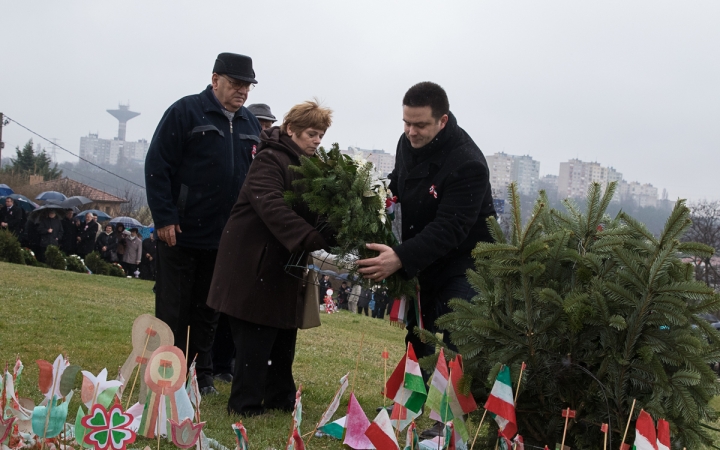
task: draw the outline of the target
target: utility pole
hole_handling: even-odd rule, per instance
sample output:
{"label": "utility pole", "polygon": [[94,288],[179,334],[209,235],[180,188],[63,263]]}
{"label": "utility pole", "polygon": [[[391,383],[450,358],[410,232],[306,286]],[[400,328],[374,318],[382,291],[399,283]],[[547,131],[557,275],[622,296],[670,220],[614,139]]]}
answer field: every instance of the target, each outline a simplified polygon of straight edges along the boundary
{"label": "utility pole", "polygon": [[4,147],[4,143],[2,140],[2,130],[5,124],[4,119],[4,115],[0,111],[0,168],[2,165],[2,151]]}

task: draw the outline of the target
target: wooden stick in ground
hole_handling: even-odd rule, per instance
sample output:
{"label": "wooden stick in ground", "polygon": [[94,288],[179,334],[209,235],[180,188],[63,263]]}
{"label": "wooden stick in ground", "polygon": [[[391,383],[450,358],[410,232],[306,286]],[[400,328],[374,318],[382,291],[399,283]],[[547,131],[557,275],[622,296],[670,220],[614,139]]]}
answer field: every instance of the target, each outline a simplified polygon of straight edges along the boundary
{"label": "wooden stick in ground", "polygon": [[570,416],[570,410],[569,406],[566,410],[565,424],[560,449],[564,450],[564,443],[565,441],[567,428]]}
{"label": "wooden stick in ground", "polygon": [[482,417],[480,422],[476,430],[476,432],[472,442],[470,450],[473,450],[477,437],[482,426],[487,413],[487,410],[485,410]]}
{"label": "wooden stick in ground", "polygon": [[608,435],[608,431],[605,431],[604,435],[604,443],[603,450],[607,450],[607,443]]}
{"label": "wooden stick in ground", "polygon": [[189,324],[187,328],[186,343],[186,350],[185,355],[187,359],[187,357],[189,353],[189,349],[190,331],[190,326]]}
{"label": "wooden stick in ground", "polygon": [[629,428],[634,410],[635,405],[636,403],[636,399],[633,399],[633,402],[631,408],[626,426],[626,427],[621,444],[620,449],[622,450],[622,448],[625,443],[625,439],[626,439]]}
{"label": "wooden stick in ground", "polygon": [[[142,362],[140,363],[138,364],[137,371],[135,375],[131,389],[128,397],[125,409],[126,411],[129,407],[129,404],[132,398],[133,391],[139,375],[141,368]],[[152,332],[152,325],[148,328],[146,340],[140,359],[142,361],[144,360],[144,356],[146,352],[150,336]]]}
{"label": "wooden stick in ground", "polygon": [[388,357],[387,348],[385,347],[382,354],[382,358],[384,363],[384,374],[383,395],[383,408],[387,407],[386,406],[386,400],[387,398],[385,394],[385,390],[387,387],[387,361]]}
{"label": "wooden stick in ground", "polygon": [[519,392],[523,373],[526,366],[525,362],[522,362],[521,367],[520,373],[519,375],[514,398],[514,402],[516,405]]}
{"label": "wooden stick in ground", "polygon": [[364,339],[365,332],[363,332],[361,338],[358,354],[356,361],[356,365],[355,370],[353,375],[353,379],[351,389],[351,393],[354,393],[355,382],[359,366],[359,363],[361,355]]}

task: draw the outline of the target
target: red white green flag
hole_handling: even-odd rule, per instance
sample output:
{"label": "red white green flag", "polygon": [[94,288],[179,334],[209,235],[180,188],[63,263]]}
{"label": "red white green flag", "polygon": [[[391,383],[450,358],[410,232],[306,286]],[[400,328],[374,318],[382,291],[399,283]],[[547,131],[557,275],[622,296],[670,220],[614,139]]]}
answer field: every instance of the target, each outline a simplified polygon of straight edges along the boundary
{"label": "red white green flag", "polygon": [[419,413],[427,397],[427,394],[418,361],[412,346],[409,342],[406,354],[403,357],[387,382],[385,392],[385,396],[391,399],[396,403],[405,406],[410,412]]}
{"label": "red white green flag", "polygon": [[449,374],[448,368],[443,349],[441,347],[435,369],[430,382],[426,404],[431,410],[431,419],[441,420],[441,406],[443,395],[444,395],[448,384]]}
{"label": "red white green flag", "polygon": [[512,439],[517,432],[517,426],[513,394],[509,367],[503,366],[500,371],[493,386],[491,393],[486,402],[485,407],[493,416],[498,425],[500,434],[508,439]]}
{"label": "red white green flag", "polygon": [[390,416],[392,424],[397,430],[402,430],[414,421],[418,417],[421,415],[420,412],[413,412],[401,405],[397,403],[393,405],[391,416]]}
{"label": "red white green flag", "polygon": [[636,423],[636,435],[633,447],[634,450],[658,450],[657,443],[656,431],[654,422],[651,416],[642,409]]}
{"label": "red white green flag", "polygon": [[399,446],[395,437],[395,433],[392,426],[390,417],[389,417],[386,409],[383,407],[379,413],[370,425],[365,432],[366,436],[378,450],[399,450]]}
{"label": "red white green flag", "polygon": [[670,450],[671,443],[670,440],[670,430],[669,423],[663,419],[659,419],[657,425],[657,446],[658,450]]}
{"label": "red white green flag", "polygon": [[232,424],[232,428],[236,436],[237,446],[237,450],[248,450],[248,446],[249,446],[247,437],[246,430],[241,421],[234,424]]}
{"label": "red white green flag", "polygon": [[415,450],[420,449],[419,438],[417,431],[416,425],[413,421],[410,425],[407,431],[406,438],[406,445],[404,450]]}

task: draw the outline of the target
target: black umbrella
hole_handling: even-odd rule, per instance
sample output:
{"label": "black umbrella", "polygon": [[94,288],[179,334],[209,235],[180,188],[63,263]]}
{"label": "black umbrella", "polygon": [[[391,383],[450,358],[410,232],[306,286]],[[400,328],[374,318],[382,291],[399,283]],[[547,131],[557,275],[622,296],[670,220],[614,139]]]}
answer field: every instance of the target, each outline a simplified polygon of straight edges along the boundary
{"label": "black umbrella", "polygon": [[113,218],[104,212],[96,209],[93,209],[89,210],[83,211],[76,215],[75,217],[80,219],[80,220],[84,222],[86,213],[90,213],[98,216],[98,222],[101,222],[106,221],[112,219],[110,218]]}
{"label": "black umbrella", "polygon": [[78,207],[83,205],[88,204],[94,201],[84,196],[73,196],[63,200],[47,200],[47,204],[54,204],[62,206],[68,208]]}
{"label": "black umbrella", "polygon": [[69,209],[67,208],[53,204],[45,204],[47,205],[40,206],[34,210],[29,214],[28,218],[34,221],[36,221],[39,215],[43,214],[42,211],[46,211],[53,210],[59,215],[61,215],[63,211]]}

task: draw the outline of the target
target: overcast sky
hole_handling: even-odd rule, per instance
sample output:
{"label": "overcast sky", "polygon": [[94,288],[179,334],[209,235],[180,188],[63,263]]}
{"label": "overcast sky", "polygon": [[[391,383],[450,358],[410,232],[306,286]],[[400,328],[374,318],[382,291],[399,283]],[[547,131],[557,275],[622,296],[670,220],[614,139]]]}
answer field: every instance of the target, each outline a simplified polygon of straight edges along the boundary
{"label": "overcast sky", "polygon": [[[294,104],[317,96],[336,113],[323,143],[384,149],[393,153],[402,129],[401,103],[404,92],[414,83],[431,79],[447,89],[452,112],[485,153],[527,154],[540,161],[541,175],[558,173],[559,163],[574,157],[615,167],[628,179],[666,188],[670,198],[720,198],[720,1],[419,1],[295,1],[138,1],[106,2],[0,0],[0,111],[77,153],[80,137],[96,131],[103,139],[117,136],[117,121],[105,111],[126,102],[141,115],[128,123],[127,140],[150,139],[163,112],[179,97],[202,91],[209,82],[216,54],[226,51],[251,55],[259,83],[247,101],[268,103],[276,116],[281,116]],[[6,157],[32,136],[12,123],[3,130]],[[59,150],[59,160],[77,160]]]}

